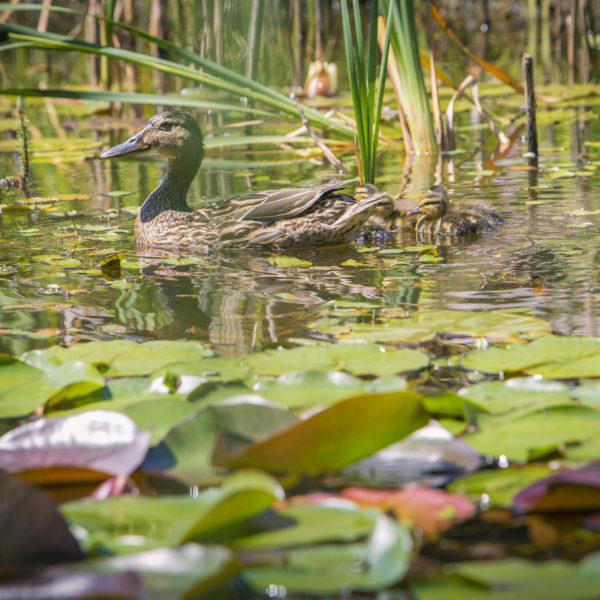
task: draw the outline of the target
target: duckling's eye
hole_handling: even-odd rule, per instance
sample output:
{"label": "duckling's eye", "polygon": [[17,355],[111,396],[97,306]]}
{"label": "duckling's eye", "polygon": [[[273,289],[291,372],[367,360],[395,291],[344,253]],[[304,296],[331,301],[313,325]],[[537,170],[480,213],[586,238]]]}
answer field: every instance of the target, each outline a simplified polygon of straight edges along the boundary
{"label": "duckling's eye", "polygon": [[173,127],[173,123],[169,122],[164,122],[159,125],[159,129],[163,130],[164,131],[171,131]]}

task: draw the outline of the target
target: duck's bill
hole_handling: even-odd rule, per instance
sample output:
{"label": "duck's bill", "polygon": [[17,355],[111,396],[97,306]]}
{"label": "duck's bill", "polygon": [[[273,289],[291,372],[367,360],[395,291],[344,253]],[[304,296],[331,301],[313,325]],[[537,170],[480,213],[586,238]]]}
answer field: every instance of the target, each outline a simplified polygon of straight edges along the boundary
{"label": "duck's bill", "polygon": [[407,215],[418,214],[421,212],[420,209],[421,208],[417,206],[417,207],[411,210],[407,213]]}
{"label": "duck's bill", "polygon": [[127,154],[149,150],[150,146],[143,141],[143,135],[136,134],[128,140],[105,151],[100,154],[100,159],[119,157]]}

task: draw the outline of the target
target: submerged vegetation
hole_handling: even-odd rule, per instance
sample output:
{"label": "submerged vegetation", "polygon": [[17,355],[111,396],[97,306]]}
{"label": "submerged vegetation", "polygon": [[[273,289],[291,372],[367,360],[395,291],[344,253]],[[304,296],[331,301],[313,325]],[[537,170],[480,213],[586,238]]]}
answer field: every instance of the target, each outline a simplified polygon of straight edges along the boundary
{"label": "submerged vegetation", "polygon": [[[312,1],[144,2],[89,0],[84,11],[52,4],[1,3],[0,176],[30,183],[30,191],[5,186],[0,202],[0,516],[3,522],[0,597],[202,598],[407,597],[423,600],[477,598],[588,598],[600,596],[598,501],[600,429],[600,296],[597,271],[600,224],[599,2],[546,0],[517,6],[500,1],[473,3],[473,11],[457,11],[455,5],[385,1],[368,3]],[[452,235],[439,215],[419,236],[412,227],[381,239],[369,233],[340,247],[185,251],[136,247],[132,227],[140,205],[163,175],[164,164],[140,154],[111,165],[96,160],[101,151],[135,132],[145,118],[170,105],[195,111],[205,132],[206,160],[188,198],[192,209],[270,188],[327,186],[340,166],[390,192],[389,211],[427,203],[421,192],[441,182],[450,190],[456,216],[476,206],[484,235]],[[524,142],[520,58],[526,48],[535,58],[540,156],[531,157]],[[340,95],[330,98],[302,98],[303,69],[313,59],[340,63]],[[21,141],[15,131],[14,96],[23,98],[29,127],[20,119]],[[412,72],[417,90],[399,89]],[[421,68],[438,75],[427,84]]]}

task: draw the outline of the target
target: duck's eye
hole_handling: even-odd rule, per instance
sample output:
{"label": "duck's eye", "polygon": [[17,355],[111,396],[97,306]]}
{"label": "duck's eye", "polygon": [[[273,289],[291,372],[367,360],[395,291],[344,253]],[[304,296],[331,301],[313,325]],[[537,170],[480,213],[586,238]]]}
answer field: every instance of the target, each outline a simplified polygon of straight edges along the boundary
{"label": "duck's eye", "polygon": [[173,127],[173,123],[169,122],[164,122],[159,125],[159,129],[163,130],[164,131],[171,131]]}

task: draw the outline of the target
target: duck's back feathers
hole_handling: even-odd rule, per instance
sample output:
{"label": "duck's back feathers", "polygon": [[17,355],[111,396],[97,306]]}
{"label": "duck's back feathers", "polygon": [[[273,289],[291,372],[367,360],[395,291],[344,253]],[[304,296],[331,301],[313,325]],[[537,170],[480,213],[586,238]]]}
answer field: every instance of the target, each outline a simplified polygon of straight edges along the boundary
{"label": "duck's back feathers", "polygon": [[[279,190],[277,194],[270,192],[259,192],[232,199],[222,200],[191,212],[163,211],[150,222],[150,228],[136,220],[136,237],[141,244],[157,247],[197,247],[214,245],[227,246],[239,244],[289,246],[328,245],[344,243],[353,237],[373,212],[383,195],[378,194],[357,202],[351,197],[337,192],[341,183],[323,185],[312,188]],[[300,202],[301,199],[305,209],[301,213],[297,206],[292,209],[289,203]],[[274,219],[276,213],[280,218]]]}
{"label": "duck's back feathers", "polygon": [[[326,196],[347,186],[356,180],[351,180],[318,185],[307,188],[285,188],[277,190],[253,192],[232,200],[232,205],[239,207],[240,220],[255,220],[263,222],[272,222],[296,217],[309,210],[313,205]],[[352,198],[344,196],[348,201],[353,202]],[[245,210],[247,206],[251,207]]]}

